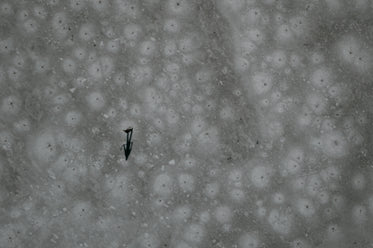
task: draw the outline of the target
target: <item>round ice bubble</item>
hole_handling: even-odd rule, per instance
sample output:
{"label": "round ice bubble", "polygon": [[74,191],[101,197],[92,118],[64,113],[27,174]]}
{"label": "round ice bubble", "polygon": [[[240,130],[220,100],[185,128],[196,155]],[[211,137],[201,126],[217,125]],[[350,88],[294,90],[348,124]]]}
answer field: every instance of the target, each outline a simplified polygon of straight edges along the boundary
{"label": "round ice bubble", "polygon": [[307,218],[309,218],[313,216],[315,214],[316,210],[314,205],[309,199],[303,198],[298,200],[297,199],[296,205],[297,211],[303,216]]}
{"label": "round ice bubble", "polygon": [[318,194],[321,191],[322,185],[321,177],[318,175],[312,175],[308,178],[307,182],[307,186],[306,189],[308,194],[314,196]]}
{"label": "round ice bubble", "polygon": [[258,188],[264,188],[268,186],[270,184],[271,172],[269,168],[265,166],[261,165],[254,167],[251,172],[251,180],[254,186]]}
{"label": "round ice bubble", "polygon": [[360,224],[366,223],[367,219],[366,207],[363,205],[357,204],[352,207],[352,217],[355,223]]}
{"label": "round ice bubble", "polygon": [[276,35],[277,40],[283,43],[285,43],[290,42],[293,38],[294,35],[292,30],[291,30],[290,26],[286,24],[283,24],[279,26],[277,30]]}
{"label": "round ice bubble", "polygon": [[69,74],[73,74],[76,70],[77,66],[75,62],[75,61],[70,58],[67,58],[62,61],[62,67],[65,72]]}
{"label": "round ice bubble", "polygon": [[218,183],[210,183],[206,185],[204,191],[206,195],[210,198],[215,198],[219,192],[220,188]]}
{"label": "round ice bubble", "polygon": [[231,208],[227,206],[219,206],[215,209],[215,213],[214,213],[216,220],[220,223],[225,223],[230,222],[233,216],[233,213]]}
{"label": "round ice bubble", "polygon": [[183,173],[178,176],[178,182],[181,189],[185,192],[192,192],[194,190],[195,186],[194,187],[195,182],[194,177],[192,175],[185,173]]}
{"label": "round ice bubble", "polygon": [[38,57],[35,59],[34,66],[34,71],[37,73],[44,73],[49,70],[50,66],[50,62],[49,58],[45,57]]}
{"label": "round ice bubble", "polygon": [[109,6],[109,4],[110,4],[108,0],[90,0],[91,5],[96,11],[101,12],[105,11]]}
{"label": "round ice bubble", "polygon": [[30,13],[29,11],[24,9],[21,9],[16,12],[18,12],[17,15],[17,21],[18,19],[21,23],[22,22],[26,20],[30,17]]}
{"label": "round ice bubble", "polygon": [[191,217],[192,213],[191,207],[187,205],[183,205],[185,206],[180,206],[175,209],[173,213],[173,216],[175,220],[179,222],[180,221],[185,221]]}
{"label": "round ice bubble", "polygon": [[201,45],[200,42],[200,38],[198,33],[191,33],[187,35],[184,35],[178,42],[178,47],[180,51],[186,54],[190,53],[197,50]]}
{"label": "round ice bubble", "polygon": [[80,11],[84,8],[86,4],[86,0],[70,0],[70,8],[74,11]]}
{"label": "round ice bubble", "polygon": [[289,62],[291,67],[296,68],[297,68],[303,65],[302,59],[301,56],[300,56],[297,54],[292,54],[290,57]]}
{"label": "round ice bubble", "polygon": [[287,174],[293,175],[299,172],[302,166],[302,164],[297,162],[298,161],[288,158],[287,158],[282,161],[282,164],[285,170],[283,171],[283,175],[289,175]]}
{"label": "round ice bubble", "polygon": [[205,120],[203,120],[205,119],[201,117],[197,117],[192,121],[191,126],[191,130],[193,134],[197,134],[196,135],[201,133],[207,126],[207,124]]}
{"label": "round ice bubble", "polygon": [[68,126],[75,127],[80,123],[82,118],[82,114],[80,112],[73,110],[68,112],[67,112],[65,116],[65,122]]}
{"label": "round ice bubble", "polygon": [[311,111],[317,115],[320,115],[324,113],[327,109],[327,99],[320,94],[314,93],[308,95],[306,100],[307,104]]}
{"label": "round ice bubble", "polygon": [[162,51],[164,52],[162,52],[164,56],[169,57],[176,54],[177,50],[177,46],[175,41],[173,40],[168,40],[164,42],[163,46],[163,50]]}
{"label": "round ice bubble", "polygon": [[340,172],[338,168],[335,166],[331,165],[327,167],[320,172],[321,177],[325,182],[329,182],[338,178],[339,178],[340,174]]}
{"label": "round ice bubble", "polygon": [[0,148],[6,151],[10,151],[11,150],[13,145],[14,145],[15,139],[14,141],[14,136],[9,131],[5,130],[1,130],[0,133]]}
{"label": "round ice bubble", "polygon": [[166,32],[172,33],[176,33],[180,31],[181,29],[181,24],[179,20],[177,19],[172,18],[170,19],[166,19],[164,23],[163,28]]}
{"label": "round ice bubble", "polygon": [[171,176],[165,173],[160,173],[162,174],[157,175],[153,183],[153,189],[155,193],[161,196],[167,196],[171,195],[174,189],[173,182]]}
{"label": "round ice bubble", "polygon": [[331,69],[326,67],[322,67],[317,69],[311,74],[310,80],[313,86],[314,86],[317,88],[324,88],[329,86],[333,84],[333,75]]}
{"label": "round ice bubble", "polygon": [[287,235],[291,230],[292,226],[292,216],[288,214],[283,213],[276,209],[272,209],[268,216],[268,221],[269,223],[272,227],[274,231],[278,233],[283,235]]}
{"label": "round ice bubble", "polygon": [[351,64],[354,63],[357,56],[361,48],[361,42],[354,36],[351,35],[347,35],[343,37],[337,42],[336,47],[337,53],[343,62]]}
{"label": "round ice bubble", "polygon": [[273,80],[272,75],[266,72],[257,72],[252,78],[251,82],[253,89],[256,94],[261,95],[266,93],[271,89],[273,84]]}
{"label": "round ice bubble", "polygon": [[319,201],[321,204],[325,204],[329,202],[329,196],[328,192],[324,191],[320,191],[322,192],[318,193],[317,197]]}
{"label": "round ice bubble", "polygon": [[245,192],[243,190],[236,188],[234,189],[232,189],[229,193],[230,196],[233,201],[239,203],[244,201],[245,199]]}
{"label": "round ice bubble", "polygon": [[115,54],[116,53],[120,50],[120,44],[119,39],[113,39],[115,40],[110,40],[106,42],[106,46],[105,46],[108,51]]}
{"label": "round ice bubble", "polygon": [[2,4],[1,2],[0,9],[0,14],[3,16],[7,16],[14,13],[13,10],[13,8],[11,4],[7,2],[3,2]]}
{"label": "round ice bubble", "polygon": [[366,180],[364,174],[360,173],[356,173],[356,174],[352,176],[351,182],[352,184],[352,188],[356,190],[360,190],[364,189],[366,184]]}
{"label": "round ice bubble", "polygon": [[212,79],[213,73],[212,71],[206,68],[204,68],[202,69],[197,72],[195,77],[197,82],[200,83],[205,83]]}
{"label": "round ice bubble", "polygon": [[333,131],[336,127],[336,121],[333,119],[329,118],[325,118],[322,122],[321,127],[322,132],[328,132]]}
{"label": "round ice bubble", "polygon": [[21,109],[22,105],[22,102],[20,98],[14,95],[9,95],[11,96],[6,96],[6,97],[2,99],[1,108],[1,112],[5,114],[14,115],[18,114]]}
{"label": "round ice bubble", "polygon": [[25,66],[27,58],[25,55],[26,54],[19,53],[14,56],[12,61],[14,65],[18,67],[19,68],[23,68]]}
{"label": "round ice bubble", "polygon": [[228,175],[228,184],[236,187],[240,187],[241,185],[242,176],[243,174],[242,170],[238,169],[234,169],[230,171]]}
{"label": "round ice bubble", "polygon": [[49,162],[50,162],[54,159],[57,154],[57,145],[56,138],[53,132],[51,131],[43,131],[35,137],[32,143],[29,148],[30,149],[30,153],[34,155],[37,160],[44,163]]}
{"label": "round ice bubble", "polygon": [[292,186],[294,190],[298,191],[303,190],[306,184],[306,181],[304,177],[301,177],[294,179],[292,183]]}
{"label": "round ice bubble", "polygon": [[83,41],[88,41],[92,39],[95,35],[96,33],[95,26],[93,24],[89,23],[86,23],[82,24],[79,30],[78,37]]}
{"label": "round ice bubble", "polygon": [[320,52],[316,52],[312,54],[311,59],[312,63],[317,64],[324,62],[325,59],[323,54],[319,53]]}
{"label": "round ice bubble", "polygon": [[85,49],[81,47],[78,47],[73,50],[73,54],[76,58],[80,60],[84,59],[87,53]]}
{"label": "round ice bubble", "polygon": [[0,54],[8,54],[12,51],[14,50],[14,42],[13,38],[10,37],[5,39],[0,40]]}
{"label": "round ice bubble", "polygon": [[104,181],[104,186],[109,197],[110,196],[114,198],[112,199],[125,200],[127,196],[127,194],[129,182],[128,176],[124,174],[119,174],[117,175],[107,175]]}
{"label": "round ice bubble", "polygon": [[242,57],[238,56],[236,56],[236,58],[234,60],[234,66],[235,70],[239,73],[243,73],[247,71],[248,70],[250,65],[248,60]]}
{"label": "round ice bubble", "polygon": [[290,23],[290,27],[294,34],[299,37],[306,35],[308,31],[308,25],[307,20],[305,17],[301,16],[294,16],[296,17],[292,17],[289,21]]}
{"label": "round ice bubble", "polygon": [[337,224],[332,224],[327,227],[326,230],[327,237],[329,240],[336,241],[341,239],[342,232],[340,228]]}
{"label": "round ice bubble", "polygon": [[294,240],[292,243],[291,241],[291,246],[288,248],[311,248],[308,243],[308,242],[302,239],[298,239]]}
{"label": "round ice bubble", "polygon": [[278,192],[274,194],[272,198],[273,198],[273,202],[277,204],[283,204],[285,201],[285,197],[283,193]]}
{"label": "round ice bubble", "polygon": [[137,40],[140,36],[142,33],[142,27],[140,25],[136,24],[132,23],[134,24],[127,24],[124,28],[124,34],[125,38],[129,39],[130,40]]}
{"label": "round ice bubble", "polygon": [[22,119],[14,123],[14,127],[17,132],[27,132],[31,130],[31,122],[27,119]]}
{"label": "round ice bubble", "polygon": [[234,120],[235,114],[235,112],[233,108],[229,106],[226,106],[224,107],[220,110],[219,115],[221,119],[226,121],[229,120],[227,121],[231,120]]}
{"label": "round ice bubble", "polygon": [[344,209],[345,205],[346,205],[346,201],[345,197],[340,194],[335,194],[337,195],[333,195],[331,199],[334,206],[337,210],[341,210]]}
{"label": "round ice bubble", "polygon": [[167,0],[166,6],[166,10],[168,14],[173,15],[180,17],[186,16],[191,13],[191,12],[193,9],[193,3],[192,1],[184,0]]}
{"label": "round ice bubble", "polygon": [[193,223],[193,224],[188,225],[185,229],[184,235],[183,236],[186,241],[193,243],[200,243],[204,237],[205,235],[205,229],[202,225]]}
{"label": "round ice bubble", "polygon": [[98,111],[102,109],[105,105],[105,100],[103,96],[100,92],[96,91],[94,91],[89,94],[86,99],[88,104],[91,109],[91,110]]}
{"label": "round ice bubble", "polygon": [[255,43],[255,44],[260,45],[264,42],[265,38],[263,31],[260,30],[256,28],[252,29],[250,29],[248,33],[249,39]]}
{"label": "round ice bubble", "polygon": [[146,56],[153,56],[157,51],[158,47],[155,41],[150,39],[151,40],[146,40],[142,42],[139,46],[139,51],[141,55]]}
{"label": "round ice bubble", "polygon": [[370,70],[368,69],[371,69],[373,62],[373,53],[371,50],[363,49],[357,53],[354,62],[353,60],[353,64],[357,70],[357,71],[362,72],[366,72]]}
{"label": "round ice bubble", "polygon": [[23,27],[25,31],[29,34],[35,33],[38,30],[39,26],[38,22],[35,19],[31,18],[27,20],[23,23]]}
{"label": "round ice bubble", "polygon": [[276,68],[283,68],[287,63],[287,57],[284,51],[280,50],[278,50],[274,52],[273,53],[271,56],[271,61],[272,65]]}
{"label": "round ice bubble", "polygon": [[52,28],[56,37],[60,39],[66,37],[68,33],[69,29],[68,31],[69,20],[65,12],[57,12],[53,17],[51,22]]}
{"label": "round ice bubble", "polygon": [[327,155],[334,158],[341,158],[347,155],[349,151],[348,143],[347,142],[344,136],[341,132],[335,131],[324,134],[322,137],[322,144],[323,152]]}

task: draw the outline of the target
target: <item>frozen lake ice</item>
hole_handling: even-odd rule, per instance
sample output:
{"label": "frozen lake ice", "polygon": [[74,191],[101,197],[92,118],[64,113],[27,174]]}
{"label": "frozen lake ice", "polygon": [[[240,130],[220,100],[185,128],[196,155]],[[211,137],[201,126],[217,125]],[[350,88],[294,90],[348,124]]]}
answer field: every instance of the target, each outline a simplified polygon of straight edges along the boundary
{"label": "frozen lake ice", "polygon": [[[373,247],[373,134],[371,129],[373,113],[373,0],[51,0],[1,0],[0,9],[0,247],[9,248],[89,247],[130,248],[273,248],[304,248],[319,247],[362,248]],[[123,130],[133,126],[133,148],[127,161],[121,148],[127,139]]]}

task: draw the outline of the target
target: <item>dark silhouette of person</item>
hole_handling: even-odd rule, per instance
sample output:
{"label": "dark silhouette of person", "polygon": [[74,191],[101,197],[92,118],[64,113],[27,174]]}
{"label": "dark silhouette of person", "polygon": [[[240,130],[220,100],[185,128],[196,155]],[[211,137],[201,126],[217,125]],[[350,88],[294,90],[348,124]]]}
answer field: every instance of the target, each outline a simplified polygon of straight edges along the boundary
{"label": "dark silhouette of person", "polygon": [[124,154],[127,161],[130,154],[132,149],[133,143],[131,140],[132,138],[133,128],[130,127],[125,130],[123,130],[127,135],[126,140],[126,144],[123,144]]}

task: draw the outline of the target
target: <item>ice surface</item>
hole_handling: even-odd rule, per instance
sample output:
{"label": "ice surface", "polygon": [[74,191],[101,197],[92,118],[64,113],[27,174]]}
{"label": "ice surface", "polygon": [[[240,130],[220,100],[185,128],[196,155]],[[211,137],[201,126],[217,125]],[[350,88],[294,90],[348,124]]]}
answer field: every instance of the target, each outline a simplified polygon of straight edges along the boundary
{"label": "ice surface", "polygon": [[[179,248],[215,247],[226,248],[302,248],[319,247],[364,248],[373,247],[373,135],[372,131],[373,99],[373,26],[372,22],[373,2],[368,0],[25,0],[1,0],[0,5],[0,248],[40,247]],[[126,142],[125,129],[133,126],[132,151],[126,162],[122,145]]]}

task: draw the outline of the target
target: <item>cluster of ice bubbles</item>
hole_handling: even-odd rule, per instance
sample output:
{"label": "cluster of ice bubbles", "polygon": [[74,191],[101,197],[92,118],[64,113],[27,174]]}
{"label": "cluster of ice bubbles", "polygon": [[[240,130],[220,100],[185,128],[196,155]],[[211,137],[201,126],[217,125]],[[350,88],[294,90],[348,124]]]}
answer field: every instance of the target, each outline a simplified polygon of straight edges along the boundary
{"label": "cluster of ice bubbles", "polygon": [[[237,247],[262,247],[266,236],[249,224],[249,230],[235,226],[241,215],[252,218],[264,227],[268,226],[275,235],[286,237],[290,247],[312,247],[307,238],[297,232],[297,223],[314,226],[317,221],[325,220],[324,235],[328,242],[343,240],[344,226],[338,223],[338,216],[345,212],[355,227],[369,226],[368,218],[373,214],[373,197],[369,191],[370,178],[362,172],[354,172],[348,182],[342,182],[345,160],[367,141],[363,133],[369,123],[369,116],[363,111],[345,114],[342,109],[351,102],[352,93],[351,84],[340,77],[339,66],[364,78],[372,67],[372,52],[367,41],[356,34],[343,35],[334,42],[331,50],[338,62],[338,66],[330,64],[326,55],[317,50],[306,51],[288,48],[305,42],[315,26],[314,20],[304,12],[287,15],[281,10],[284,6],[277,1],[267,0],[259,4],[249,0],[221,0],[216,4],[233,29],[234,55],[230,66],[241,81],[231,93],[233,99],[241,99],[255,106],[260,139],[264,145],[258,148],[265,155],[242,164],[216,170],[200,159],[201,155],[217,155],[222,132],[211,120],[209,113],[218,112],[217,118],[224,123],[231,123],[239,117],[233,101],[217,102],[213,97],[216,70],[198,63],[205,58],[206,42],[199,31],[192,31],[193,17],[198,11],[197,1],[175,0],[117,1],[99,0],[73,0],[65,2],[52,0],[47,5],[5,2],[0,7],[2,17],[7,18],[13,15],[19,29],[15,33],[20,36],[34,38],[43,33],[43,26],[47,25],[52,31],[48,36],[58,52],[52,55],[39,51],[36,41],[22,50],[22,43],[10,34],[0,38],[0,55],[6,58],[0,67],[0,85],[23,87],[22,83],[30,74],[43,81],[42,89],[26,99],[15,91],[1,93],[0,112],[6,119],[0,130],[0,148],[7,156],[20,151],[24,137],[24,151],[35,171],[46,171],[46,177],[55,180],[44,187],[55,199],[48,202],[49,206],[58,207],[62,199],[72,192],[81,190],[82,183],[97,183],[97,188],[92,188],[107,204],[109,209],[120,209],[124,215],[138,216],[127,209],[136,205],[140,194],[133,187],[146,178],[145,187],[150,196],[146,210],[162,213],[162,221],[177,227],[175,247],[184,248],[208,245],[210,226],[223,233],[236,232],[234,243]],[[186,157],[184,162],[171,160],[164,170],[144,171],[152,169],[151,156],[144,151],[138,152],[133,159],[141,169],[135,176],[132,170],[115,173],[104,167],[112,149],[109,142],[99,142],[103,148],[94,160],[86,156],[88,139],[78,133],[88,125],[90,136],[100,135],[100,129],[90,121],[97,116],[115,125],[114,131],[130,125],[139,130],[140,124],[128,120],[127,116],[148,121],[155,127],[145,142],[154,146],[162,144],[164,137],[159,133],[168,129],[180,136],[172,143],[175,154],[196,153]],[[62,213],[68,212],[71,221],[87,224],[95,223],[99,209],[90,199],[74,199]],[[147,26],[142,19],[143,8],[153,9],[160,4],[164,7],[165,17],[157,25],[162,35],[148,35],[155,26]],[[164,235],[151,228],[137,237],[130,247],[161,247]],[[354,192],[368,196],[350,205],[345,196],[339,192],[342,183]],[[83,10],[107,19],[102,23],[87,19],[80,23],[71,21]],[[197,194],[203,202],[196,204],[191,200],[176,202],[177,196],[191,199]],[[40,108],[51,119],[42,124],[36,121],[41,115]],[[133,56],[135,61],[124,61],[115,54]],[[329,9],[338,7],[330,1],[325,1]],[[115,92],[125,92],[126,97],[117,98]],[[58,124],[56,129],[48,127],[49,121]],[[128,23],[117,25],[121,18],[127,19]],[[265,9],[269,6],[276,6],[273,13]],[[0,163],[0,173],[5,172],[5,165]],[[206,177],[198,173],[207,167]],[[107,219],[108,225],[113,224],[115,220]],[[286,135],[290,128],[295,134]],[[114,17],[107,17],[107,13],[114,13]],[[6,226],[3,233],[12,229]],[[189,113],[186,118],[181,112]]]}
{"label": "cluster of ice bubbles", "polygon": [[[353,84],[341,76],[340,68],[361,78],[367,77],[372,66],[372,53],[367,40],[356,33],[344,34],[331,43],[331,53],[337,64],[333,64],[317,49],[305,52],[289,50],[287,46],[297,46],[297,42],[303,44],[314,27],[314,21],[307,15],[287,16],[279,11],[272,15],[253,1],[220,1],[227,18],[235,28],[234,38],[236,51],[234,62],[235,70],[241,77],[242,85],[248,97],[258,108],[262,138],[285,147],[284,158],[279,167],[281,176],[287,179],[295,192],[294,194],[275,192],[272,204],[281,204],[284,200],[290,202],[296,215],[275,209],[271,210],[263,206],[263,202],[259,201],[258,215],[267,217],[274,230],[283,234],[290,232],[294,217],[302,216],[305,221],[318,218],[320,214],[332,216],[331,211],[343,209],[344,201],[336,191],[339,184],[344,184],[340,179],[343,169],[347,167],[342,160],[357,152],[367,141],[363,134],[367,127],[368,114],[364,109],[349,111],[346,107],[352,102],[355,82]],[[369,205],[365,199],[363,202],[356,202],[354,206],[348,210],[353,222],[362,224]],[[256,167],[252,181],[255,186],[266,185],[266,173],[264,168]],[[349,180],[348,187],[355,190],[365,188],[365,177],[358,171],[353,180]],[[305,137],[295,144],[289,134],[289,142],[283,137],[288,126],[294,129],[296,135]],[[310,167],[325,163],[326,169],[318,169],[316,174],[309,171]],[[303,240],[294,241],[294,247],[308,247],[307,242]],[[264,25],[272,25],[275,31],[273,36],[265,32]],[[268,52],[269,42],[275,42],[279,47]],[[333,236],[334,230],[340,230],[333,224],[328,235]],[[335,1],[326,1],[329,9]],[[322,162],[316,157],[325,157],[327,162]],[[364,1],[360,2],[368,8],[372,7]],[[275,1],[268,1],[268,5],[276,5]],[[256,56],[263,53],[267,56]],[[300,197],[306,192],[306,197]],[[334,163],[342,166],[330,165]]]}

